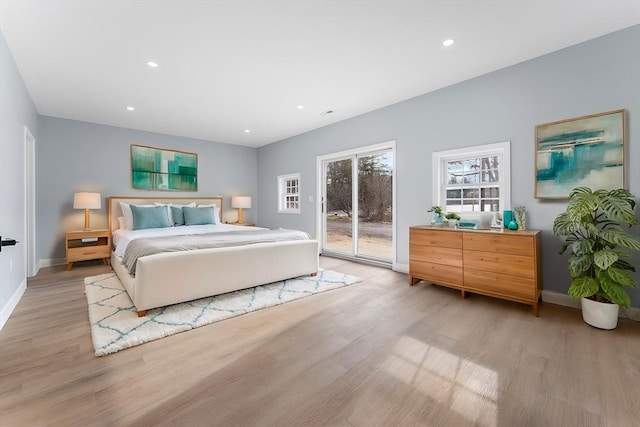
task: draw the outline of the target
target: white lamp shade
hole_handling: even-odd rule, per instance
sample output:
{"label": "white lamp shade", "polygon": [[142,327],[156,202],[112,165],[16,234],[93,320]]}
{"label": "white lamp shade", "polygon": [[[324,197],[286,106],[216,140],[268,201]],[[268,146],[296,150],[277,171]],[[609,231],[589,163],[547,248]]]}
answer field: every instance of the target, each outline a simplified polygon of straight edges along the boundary
{"label": "white lamp shade", "polygon": [[73,209],[101,209],[101,193],[80,192],[74,194],[74,200]]}
{"label": "white lamp shade", "polygon": [[236,196],[232,197],[232,208],[241,208],[246,209],[251,208],[251,197],[249,196]]}

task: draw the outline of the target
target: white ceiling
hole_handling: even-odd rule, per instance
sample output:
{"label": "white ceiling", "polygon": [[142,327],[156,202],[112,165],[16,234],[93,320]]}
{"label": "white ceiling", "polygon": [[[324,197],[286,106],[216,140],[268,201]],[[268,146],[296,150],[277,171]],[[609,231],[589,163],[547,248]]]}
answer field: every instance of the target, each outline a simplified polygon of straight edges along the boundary
{"label": "white ceiling", "polygon": [[[376,1],[372,0],[318,1],[303,0],[227,1],[116,1],[0,0],[0,26],[39,114],[161,133],[256,147],[320,127],[548,53],[605,34],[640,23],[640,0],[510,0]],[[445,49],[441,41],[452,37],[456,43]],[[155,70],[145,64],[149,59],[160,63]],[[132,112],[125,109],[129,104],[137,109]]]}

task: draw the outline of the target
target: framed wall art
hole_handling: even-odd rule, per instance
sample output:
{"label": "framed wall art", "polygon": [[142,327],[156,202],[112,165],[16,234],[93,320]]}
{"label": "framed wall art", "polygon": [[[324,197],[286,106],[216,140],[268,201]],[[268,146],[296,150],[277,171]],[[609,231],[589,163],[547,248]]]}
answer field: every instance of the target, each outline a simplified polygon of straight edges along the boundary
{"label": "framed wall art", "polygon": [[617,110],[548,123],[536,126],[535,189],[535,197],[541,199],[545,198],[554,199],[567,198],[574,187],[585,186],[594,189],[616,189],[625,187],[625,110]]}
{"label": "framed wall art", "polygon": [[136,189],[180,191],[197,191],[197,154],[173,150],[156,148],[131,144],[131,151],[132,188]]}

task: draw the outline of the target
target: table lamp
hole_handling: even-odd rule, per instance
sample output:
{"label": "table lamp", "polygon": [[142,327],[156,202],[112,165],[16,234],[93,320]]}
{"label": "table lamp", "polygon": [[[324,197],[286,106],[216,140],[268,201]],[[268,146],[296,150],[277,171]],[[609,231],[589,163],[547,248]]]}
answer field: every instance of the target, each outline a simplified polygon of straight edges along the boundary
{"label": "table lamp", "polygon": [[244,223],[243,209],[251,208],[251,196],[233,196],[232,199],[232,208],[238,208],[238,223]]}
{"label": "table lamp", "polygon": [[90,222],[90,209],[101,209],[101,193],[79,192],[74,194],[74,198],[73,209],[85,209],[85,214],[84,231],[91,231]]}

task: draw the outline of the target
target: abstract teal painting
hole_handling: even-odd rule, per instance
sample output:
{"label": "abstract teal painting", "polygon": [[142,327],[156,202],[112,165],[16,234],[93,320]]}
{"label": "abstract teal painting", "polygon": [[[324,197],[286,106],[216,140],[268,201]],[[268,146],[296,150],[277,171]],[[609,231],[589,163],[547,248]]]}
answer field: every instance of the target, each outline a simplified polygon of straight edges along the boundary
{"label": "abstract teal painting", "polygon": [[132,188],[137,189],[183,191],[197,191],[197,154],[137,145],[131,145]]}
{"label": "abstract teal painting", "polygon": [[624,154],[625,150],[625,110],[618,110],[544,124],[536,126],[536,157],[535,198],[567,198],[573,188],[581,186],[607,190],[625,188]]}

